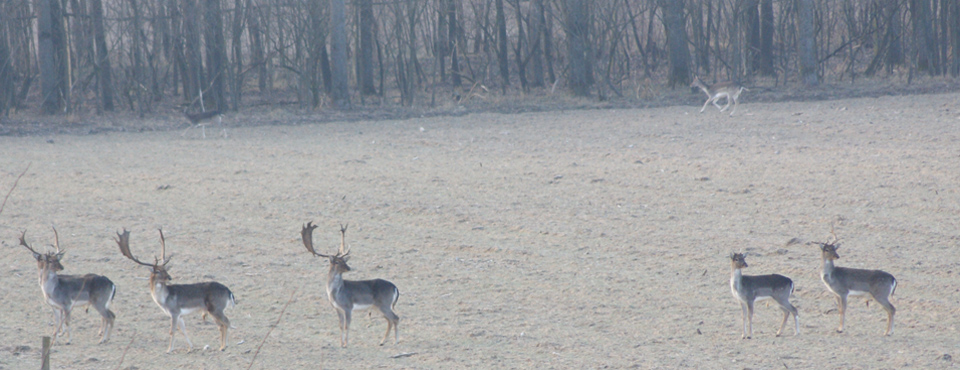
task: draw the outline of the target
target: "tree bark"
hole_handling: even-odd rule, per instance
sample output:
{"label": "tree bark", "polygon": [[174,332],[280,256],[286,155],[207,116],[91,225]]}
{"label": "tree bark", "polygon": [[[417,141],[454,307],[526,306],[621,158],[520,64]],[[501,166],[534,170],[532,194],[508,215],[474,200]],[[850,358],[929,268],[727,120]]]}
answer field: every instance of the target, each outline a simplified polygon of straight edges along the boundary
{"label": "tree bark", "polygon": [[38,12],[39,45],[42,97],[41,111],[45,114],[55,114],[61,112],[69,106],[68,96],[69,90],[69,54],[66,50],[62,3],[58,0],[40,0]]}
{"label": "tree bark", "polygon": [[[201,96],[201,91],[206,88],[206,77],[203,70],[202,55],[200,48],[201,41],[200,32],[200,9],[197,0],[183,0],[183,15],[185,46],[185,55],[187,68],[187,72],[184,78],[188,81],[187,92],[184,97],[191,103],[197,103]],[[199,102],[201,105],[205,102]]]}
{"label": "tree bark", "polygon": [[590,10],[586,0],[565,0],[565,18],[567,38],[568,80],[569,87],[576,96],[589,96],[591,86],[593,81],[592,58],[591,48],[589,44]]}
{"label": "tree bark", "polygon": [[684,3],[681,1],[667,0],[658,0],[663,13],[663,23],[667,37],[667,45],[669,49],[669,62],[670,66],[668,74],[668,85],[673,87],[679,84],[684,86],[690,82],[690,55],[684,17]]}
{"label": "tree bark", "polygon": [[935,23],[935,18],[931,10],[930,0],[910,0],[910,9],[913,28],[913,42],[916,58],[916,64],[918,71],[935,75],[939,73],[940,66],[937,48],[938,43],[934,27]]}
{"label": "tree bark", "polygon": [[350,108],[350,100],[348,86],[348,82],[349,68],[347,60],[346,17],[345,0],[330,0],[331,28],[330,34],[331,38],[332,70],[332,88],[331,95],[336,106],[340,109],[346,109]]}
{"label": "tree bark", "polygon": [[448,38],[450,47],[451,63],[451,81],[454,87],[458,88],[462,86],[461,73],[459,62],[460,41],[459,34],[459,23],[457,17],[457,0],[446,0],[447,7],[448,24]]}
{"label": "tree bark", "polygon": [[360,45],[359,56],[359,63],[360,67],[359,80],[361,93],[367,95],[374,95],[377,93],[374,79],[374,66],[373,57],[375,45],[374,40],[377,24],[375,19],[372,0],[359,0],[360,25],[359,36]]}
{"label": "tree bark", "polygon": [[542,44],[544,16],[543,0],[533,0],[531,13],[528,16],[529,21],[528,28],[528,58],[529,68],[527,71],[530,84],[531,87],[544,87],[543,64],[543,48]]}
{"label": "tree bark", "polygon": [[226,64],[226,57],[225,44],[223,30],[223,21],[220,0],[203,0],[205,5],[204,14],[204,38],[206,49],[207,74],[210,78],[209,89],[209,95],[212,99],[215,110],[222,111],[227,109],[225,98]]}
{"label": "tree bark", "polygon": [[509,85],[509,71],[508,58],[507,39],[506,24],[503,0],[495,0],[495,8],[497,43],[497,55],[499,70],[502,82],[501,88],[503,93],[506,93],[506,90]]}
{"label": "tree bark", "polygon": [[4,4],[0,4],[0,23],[4,23],[0,28],[0,117],[6,116],[9,111],[13,106],[14,102],[15,82],[15,73],[11,60],[11,56],[7,33],[5,25],[7,24],[6,10]]}
{"label": "tree bark", "polygon": [[798,41],[798,48],[801,81],[808,86],[815,86],[819,84],[819,79],[817,69],[816,42],[816,31],[814,27],[814,0],[797,0],[797,7]]}
{"label": "tree bark", "polygon": [[772,76],[775,74],[774,69],[773,45],[775,26],[774,21],[773,0],[761,0],[760,5],[760,15],[761,19],[760,26],[760,40],[759,73],[764,76]]}

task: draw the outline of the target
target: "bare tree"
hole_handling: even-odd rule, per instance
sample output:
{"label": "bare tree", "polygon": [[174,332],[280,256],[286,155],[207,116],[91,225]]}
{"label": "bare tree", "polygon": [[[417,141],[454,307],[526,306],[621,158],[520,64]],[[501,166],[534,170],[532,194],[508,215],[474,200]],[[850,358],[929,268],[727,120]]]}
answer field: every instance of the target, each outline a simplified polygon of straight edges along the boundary
{"label": "bare tree", "polygon": [[204,0],[204,42],[206,46],[206,60],[207,74],[210,78],[209,87],[209,93],[217,110],[222,111],[227,109],[227,105],[225,99],[225,91],[226,71],[227,67],[226,60],[226,48],[223,31],[223,20],[220,0]]}
{"label": "bare tree", "polygon": [[495,0],[496,16],[496,23],[497,57],[500,75],[502,82],[501,88],[503,93],[506,93],[506,90],[509,85],[509,73],[507,41],[506,22],[503,0]]}
{"label": "bare tree", "polygon": [[344,0],[330,0],[331,38],[332,70],[332,97],[337,107],[341,109],[346,109],[350,107],[350,99],[348,87],[348,73],[346,29],[346,12]]}
{"label": "bare tree", "polygon": [[801,81],[808,86],[814,86],[819,84],[819,77],[817,72],[816,39],[816,31],[814,27],[814,0],[796,0],[797,7],[796,20],[799,33],[798,36],[798,49]]}
{"label": "bare tree", "polygon": [[374,68],[373,57],[375,45],[374,40],[377,24],[375,19],[372,0],[359,0],[358,2],[360,23],[359,21],[359,49],[358,54],[359,64],[358,80],[361,94],[370,95],[377,94],[374,82]]}
{"label": "bare tree", "polygon": [[591,86],[593,82],[593,56],[589,41],[589,33],[591,26],[591,18],[588,0],[565,0],[564,4],[567,39],[568,83],[574,94],[578,96],[589,96]]}
{"label": "bare tree", "polygon": [[684,5],[683,1],[662,0],[658,0],[663,13],[663,23],[666,35],[669,52],[670,69],[668,75],[668,85],[672,87],[678,84],[685,85],[690,82],[690,53],[688,47],[688,39],[685,26]]}
{"label": "bare tree", "polygon": [[40,0],[38,25],[39,29],[39,51],[41,63],[41,81],[43,98],[41,107],[42,113],[51,114],[61,112],[70,106],[70,66],[62,4],[59,0]]}

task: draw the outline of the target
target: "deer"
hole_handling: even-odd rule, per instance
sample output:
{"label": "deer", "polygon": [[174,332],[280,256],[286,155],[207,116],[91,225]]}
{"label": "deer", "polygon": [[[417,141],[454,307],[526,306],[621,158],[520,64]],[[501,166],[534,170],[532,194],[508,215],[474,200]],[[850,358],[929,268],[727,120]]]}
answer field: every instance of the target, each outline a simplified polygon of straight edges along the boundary
{"label": "deer", "polygon": [[790,278],[777,274],[750,276],[742,274],[742,269],[748,267],[743,253],[734,253],[730,255],[731,261],[731,275],[730,284],[732,293],[741,304],[742,312],[742,334],[741,339],[750,339],[752,335],[752,322],[755,302],[766,299],[773,299],[780,307],[783,312],[783,318],[776,336],[780,336],[791,313],[795,321],[795,335],[799,335],[799,326],[798,311],[796,307],[792,305],[789,299],[794,290],[794,284]]}
{"label": "deer", "polygon": [[63,329],[67,333],[66,345],[71,343],[70,321],[72,308],[82,306],[92,306],[102,317],[101,324],[98,334],[101,338],[98,343],[102,344],[108,342],[116,315],[108,308],[116,293],[116,286],[111,280],[104,276],[94,274],[78,275],[62,275],[58,273],[64,269],[61,260],[66,252],[60,248],[58,232],[53,228],[56,244],[56,252],[42,254],[33,249],[25,240],[25,229],[21,234],[19,241],[20,245],[28,249],[36,260],[39,276],[39,284],[46,303],[53,307],[55,319],[55,330],[52,336],[54,344]]}
{"label": "deer", "polygon": [[222,120],[223,116],[222,112],[218,110],[210,111],[192,113],[188,113],[184,112],[184,116],[190,121],[191,125],[187,127],[181,135],[184,137],[189,129],[195,126],[199,126],[201,129],[203,139],[205,139],[205,121],[215,119],[222,130],[222,135],[225,139],[227,136],[226,128],[222,124]]}
{"label": "deer", "polygon": [[224,313],[224,308],[235,306],[236,300],[231,290],[219,282],[207,282],[175,285],[169,283],[172,279],[168,272],[166,267],[170,260],[165,254],[165,240],[162,229],[158,229],[160,234],[161,254],[159,258],[155,256],[155,262],[151,264],[140,261],[130,252],[129,241],[130,232],[124,229],[122,233],[118,232],[115,240],[119,247],[122,255],[140,265],[148,267],[151,272],[149,280],[150,293],[155,303],[171,318],[170,337],[170,342],[166,352],[170,353],[173,349],[175,332],[178,327],[187,341],[188,352],[194,348],[186,331],[183,315],[198,311],[202,311],[204,319],[208,313],[212,317],[220,329],[220,351],[224,351],[226,347],[228,329],[230,325],[230,321]]}
{"label": "deer", "polygon": [[[708,104],[712,103],[722,112],[726,111],[730,106],[732,101],[734,106],[730,116],[734,114],[738,105],[738,98],[743,91],[749,91],[749,89],[731,81],[721,82],[711,85],[706,84],[696,75],[690,86],[692,88],[698,88],[704,92],[708,97],[699,113],[703,113]],[[726,105],[721,108],[718,102],[722,98],[726,98]]]}
{"label": "deer", "polygon": [[887,327],[884,336],[892,335],[896,310],[889,300],[896,290],[897,281],[893,275],[884,271],[838,267],[833,262],[841,257],[836,253],[839,248],[839,239],[834,235],[833,242],[813,243],[820,246],[822,261],[821,279],[829,291],[835,295],[840,317],[840,323],[836,331],[842,334],[844,330],[844,322],[849,296],[868,295],[881,305],[888,315]]}
{"label": "deer", "polygon": [[308,251],[315,256],[327,258],[330,264],[327,280],[326,291],[328,300],[337,311],[341,332],[340,343],[343,348],[347,348],[349,327],[353,311],[375,307],[382,313],[388,324],[386,331],[379,345],[384,345],[393,327],[395,335],[395,344],[399,344],[399,316],[393,311],[399,296],[399,289],[392,283],[382,279],[352,281],[343,279],[342,274],[352,270],[347,264],[349,256],[349,250],[344,251],[347,226],[341,224],[340,230],[341,242],[338,252],[333,255],[320,254],[315,251],[312,240],[313,230],[318,227],[309,222],[301,229],[301,237],[304,245]]}

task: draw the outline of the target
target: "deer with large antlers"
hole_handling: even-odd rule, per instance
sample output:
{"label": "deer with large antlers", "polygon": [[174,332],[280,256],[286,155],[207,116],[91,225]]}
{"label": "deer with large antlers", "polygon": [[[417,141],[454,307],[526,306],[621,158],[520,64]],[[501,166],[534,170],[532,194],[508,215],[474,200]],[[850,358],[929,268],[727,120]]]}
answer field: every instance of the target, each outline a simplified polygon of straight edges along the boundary
{"label": "deer with large antlers", "polygon": [[168,283],[173,279],[168,273],[166,266],[170,260],[165,254],[165,241],[162,230],[160,229],[161,255],[153,264],[143,262],[134,257],[130,251],[129,244],[129,238],[130,232],[124,229],[122,233],[117,233],[116,241],[123,255],[137,264],[150,268],[151,272],[149,280],[151,295],[156,304],[171,318],[170,343],[167,352],[172,352],[175,332],[178,327],[183,334],[188,344],[188,350],[192,350],[192,343],[187,334],[182,316],[197,311],[203,312],[205,318],[207,313],[213,317],[220,330],[220,351],[226,349],[227,331],[230,326],[229,320],[223,312],[225,308],[235,306],[235,298],[232,292],[225,286],[217,282],[205,282],[201,283],[173,285]]}
{"label": "deer with large antlers", "polygon": [[393,283],[382,279],[353,281],[343,279],[342,274],[352,270],[347,264],[349,250],[344,250],[344,243],[347,226],[341,225],[340,231],[341,237],[341,243],[338,252],[334,255],[326,255],[318,253],[314,250],[312,239],[313,230],[318,227],[309,222],[302,227],[301,235],[303,244],[310,253],[316,256],[327,258],[331,265],[328,273],[326,290],[328,299],[337,312],[339,317],[341,336],[340,340],[342,348],[347,346],[349,327],[353,311],[366,309],[374,306],[381,312],[388,323],[387,329],[379,345],[383,345],[386,341],[392,327],[395,333],[395,345],[399,340],[399,317],[393,310],[399,296],[399,291]]}
{"label": "deer with large antlers", "polygon": [[58,234],[54,227],[56,252],[42,254],[33,249],[25,240],[25,230],[20,236],[19,243],[31,252],[36,260],[39,274],[39,283],[46,302],[53,307],[55,316],[55,331],[53,335],[54,342],[64,328],[67,335],[67,344],[71,342],[70,320],[72,308],[79,306],[92,305],[102,317],[100,329],[98,333],[101,337],[99,343],[104,343],[109,340],[109,336],[115,320],[115,314],[109,310],[109,306],[116,293],[116,287],[111,280],[103,276],[94,274],[78,275],[61,275],[57,273],[65,268],[60,262],[65,252],[60,248]]}

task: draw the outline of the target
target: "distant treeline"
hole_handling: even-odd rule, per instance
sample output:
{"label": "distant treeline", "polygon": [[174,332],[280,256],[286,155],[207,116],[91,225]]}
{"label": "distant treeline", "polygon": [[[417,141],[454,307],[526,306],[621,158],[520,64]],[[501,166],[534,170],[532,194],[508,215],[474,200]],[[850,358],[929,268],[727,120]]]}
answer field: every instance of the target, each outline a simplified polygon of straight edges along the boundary
{"label": "distant treeline", "polygon": [[190,112],[239,109],[254,94],[259,101],[295,100],[302,107],[354,107],[366,104],[410,106],[432,104],[438,99],[468,99],[479,94],[540,90],[601,98],[639,96],[639,85],[687,85],[696,73],[708,81],[732,80],[744,83],[762,77],[779,84],[815,85],[829,79],[847,80],[876,75],[958,75],[960,71],[960,0],[348,0],[4,0],[0,2],[0,116],[13,110],[36,109],[47,114],[127,110],[146,115],[164,102]]}

